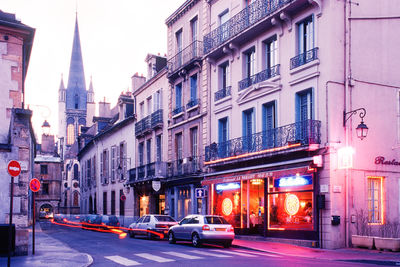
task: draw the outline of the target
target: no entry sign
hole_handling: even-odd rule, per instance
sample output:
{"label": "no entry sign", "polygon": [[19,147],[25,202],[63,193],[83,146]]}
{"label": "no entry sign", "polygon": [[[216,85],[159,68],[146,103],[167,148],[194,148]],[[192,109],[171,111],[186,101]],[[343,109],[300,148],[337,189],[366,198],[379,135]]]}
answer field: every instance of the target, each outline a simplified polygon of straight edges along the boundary
{"label": "no entry sign", "polygon": [[9,174],[13,177],[15,177],[19,175],[21,171],[21,167],[18,161],[13,160],[9,162],[7,168]]}
{"label": "no entry sign", "polygon": [[31,180],[29,185],[32,192],[38,192],[40,188],[40,181],[38,179],[34,178]]}
{"label": "no entry sign", "polygon": [[120,199],[122,200],[120,201],[125,201],[126,200],[126,196],[125,195],[121,195]]}

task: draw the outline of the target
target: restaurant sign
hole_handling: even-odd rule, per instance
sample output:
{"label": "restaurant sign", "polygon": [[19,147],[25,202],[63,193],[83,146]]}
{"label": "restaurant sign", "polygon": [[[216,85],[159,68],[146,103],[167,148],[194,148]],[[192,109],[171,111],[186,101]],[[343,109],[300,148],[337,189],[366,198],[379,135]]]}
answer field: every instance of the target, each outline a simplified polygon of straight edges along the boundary
{"label": "restaurant sign", "polygon": [[391,165],[400,166],[400,161],[398,161],[395,159],[390,160],[386,160],[385,157],[381,156],[377,156],[375,159],[375,164],[378,165]]}

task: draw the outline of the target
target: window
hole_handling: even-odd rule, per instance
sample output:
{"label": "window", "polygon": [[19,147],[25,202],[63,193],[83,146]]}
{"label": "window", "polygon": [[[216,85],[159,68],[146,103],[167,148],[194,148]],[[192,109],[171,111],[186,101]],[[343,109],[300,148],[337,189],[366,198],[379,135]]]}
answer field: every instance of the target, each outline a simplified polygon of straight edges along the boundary
{"label": "window", "polygon": [[103,192],[103,214],[106,215],[107,213],[107,192]]}
{"label": "window", "polygon": [[228,146],[228,119],[226,116],[225,118],[219,119],[218,122],[218,140],[219,145],[218,147],[219,149],[218,154],[219,152],[219,157],[223,158],[227,156]]}
{"label": "window", "polygon": [[301,22],[297,24],[298,32],[298,54],[301,54],[314,48],[314,33],[313,16],[310,16]]}
{"label": "window", "polygon": [[142,143],[139,143],[139,166],[143,166],[144,164],[144,154],[143,156],[144,150],[144,142],[140,142]]}
{"label": "window", "polygon": [[140,119],[143,119],[145,117],[144,114],[144,102],[141,102],[139,105],[140,115],[139,113]]}
{"label": "window", "polygon": [[195,106],[198,104],[197,95],[197,74],[196,74],[190,77],[190,100],[188,104],[188,108]]}
{"label": "window", "polygon": [[249,151],[251,151],[253,147],[253,135],[255,131],[254,116],[254,109],[252,108],[247,110],[243,111],[242,120],[242,125],[243,145],[243,149]]}
{"label": "window", "polygon": [[78,164],[75,163],[73,169],[74,167],[73,174],[73,179],[78,180],[79,178],[79,169]]}
{"label": "window", "polygon": [[262,108],[262,128],[263,148],[269,148],[274,147],[275,141],[276,136],[274,128],[276,127],[275,112],[275,102],[270,102],[265,104],[264,104]]}
{"label": "window", "polygon": [[[126,171],[127,173],[127,160],[128,160],[126,156],[126,144],[125,142],[121,142],[119,146],[119,151],[118,166],[115,166],[118,168],[120,165],[122,169],[122,174],[121,176],[124,180],[125,176]],[[131,167],[130,165],[129,167]]]}
{"label": "window", "polygon": [[198,154],[198,129],[199,128],[195,127],[191,129],[190,130],[190,136],[191,154],[193,158],[196,158]]}
{"label": "window", "polygon": [[111,215],[115,215],[115,204],[116,206],[115,199],[116,201],[115,196],[116,196],[115,191],[111,191]]}
{"label": "window", "polygon": [[269,69],[274,66],[278,64],[278,53],[277,38],[278,37],[274,36],[268,40],[264,43],[265,48],[265,69]]}
{"label": "window", "polygon": [[297,110],[296,121],[303,121],[311,119],[313,119],[313,103],[312,90],[311,89],[297,93],[296,98],[298,99],[296,100]]}
{"label": "window", "polygon": [[192,42],[197,41],[197,30],[198,20],[197,16],[190,21],[191,29],[191,34]]}
{"label": "window", "polygon": [[180,83],[175,86],[175,109],[177,110],[179,109],[176,114],[181,112],[180,108],[182,107],[182,84]]}
{"label": "window", "polygon": [[42,194],[44,195],[48,195],[49,193],[49,184],[47,183],[43,183],[42,186]]}
{"label": "window", "polygon": [[182,52],[181,54],[183,44],[182,43],[182,29],[181,29],[175,34],[176,36],[176,49],[177,59],[176,64],[178,65],[175,67],[180,67],[182,64]]}
{"label": "window", "polygon": [[75,139],[75,134],[74,125],[72,124],[68,124],[67,129],[67,145],[72,145],[74,143]]}
{"label": "window", "polygon": [[382,224],[384,223],[383,204],[383,177],[367,177],[368,187],[368,223],[373,223]]}
{"label": "window", "polygon": [[223,41],[229,38],[229,27],[228,23],[229,19],[229,10],[227,9],[219,15],[219,24],[221,28],[221,33],[220,37],[222,40],[220,41]]}
{"label": "window", "polygon": [[117,161],[116,163],[117,150],[116,152],[117,147],[116,146],[112,146],[111,149],[111,181],[114,182],[115,182],[116,172],[117,165],[116,167]]}
{"label": "window", "polygon": [[108,166],[109,162],[109,154],[108,150],[103,150],[103,153],[101,155],[101,169],[103,178],[103,182],[104,184],[108,183],[109,173],[108,174],[109,168]]}
{"label": "window", "polygon": [[183,149],[182,144],[183,146],[182,140],[183,142],[182,137],[182,133],[178,133],[178,135],[177,133],[175,138],[176,148],[176,157],[178,160],[183,159]]}
{"label": "window", "polygon": [[40,165],[40,174],[47,175],[48,173],[48,166],[46,165]]}
{"label": "window", "polygon": [[229,61],[227,61],[220,65],[219,66],[219,78],[220,82],[219,83],[220,89],[224,89],[228,87],[230,85],[229,81]]}
{"label": "window", "polygon": [[161,162],[162,160],[162,135],[157,135],[156,138],[156,158],[157,162]]}
{"label": "window", "polygon": [[147,116],[150,115],[151,115],[152,111],[152,99],[153,98],[149,97],[147,99]]}
{"label": "window", "polygon": [[88,159],[86,162],[86,174],[87,186],[90,187],[91,185],[91,159]]}
{"label": "window", "polygon": [[93,156],[92,161],[92,172],[93,186],[97,187],[96,186],[96,156]]}
{"label": "window", "polygon": [[244,68],[245,72],[244,74],[244,78],[249,78],[255,74],[255,49],[254,47],[245,52],[244,55],[244,64],[245,64]]}
{"label": "window", "polygon": [[159,90],[154,93],[154,100],[153,102],[154,112],[161,109],[162,105],[161,98],[161,90]]}
{"label": "window", "polygon": [[151,139],[148,139],[146,142],[146,148],[147,160],[147,164],[150,164],[151,162]]}

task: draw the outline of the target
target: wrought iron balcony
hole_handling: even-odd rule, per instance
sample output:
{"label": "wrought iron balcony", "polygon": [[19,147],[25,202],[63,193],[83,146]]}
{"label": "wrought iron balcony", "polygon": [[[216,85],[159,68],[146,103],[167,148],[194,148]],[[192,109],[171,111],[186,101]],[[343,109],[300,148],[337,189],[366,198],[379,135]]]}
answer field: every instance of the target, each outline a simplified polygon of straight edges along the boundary
{"label": "wrought iron balcony", "polygon": [[315,60],[318,59],[318,47],[316,47],[303,53],[291,58],[290,63],[290,69],[293,69],[303,65],[307,63]]}
{"label": "wrought iron balcony", "polygon": [[239,91],[243,90],[251,86],[252,85],[269,79],[280,74],[280,64],[276,64],[278,65],[273,66],[258,73],[248,78],[246,78],[238,82],[238,87]]}
{"label": "wrought iron balcony", "polygon": [[214,143],[205,148],[205,160],[206,162],[245,154],[255,152],[276,148],[284,147],[293,144],[300,144],[302,147],[310,144],[320,144],[320,134],[321,122],[314,120],[306,120],[296,123],[287,125],[258,133],[248,136],[233,139],[220,143]]}
{"label": "wrought iron balcony", "polygon": [[162,127],[163,125],[163,111],[164,110],[160,109],[151,114],[151,128],[156,129],[154,128]]}
{"label": "wrought iron balcony", "polygon": [[136,168],[133,168],[129,170],[129,183],[133,182],[135,181],[137,176],[136,175]]}
{"label": "wrought iron balcony", "polygon": [[269,16],[276,11],[286,4],[291,2],[294,0],[257,0],[242,10],[237,14],[230,19],[228,21],[212,31],[208,34],[204,36],[204,54],[208,53],[215,48],[219,46],[228,40],[244,31],[263,19]]}
{"label": "wrought iron balcony", "polygon": [[146,177],[154,177],[155,175],[155,162],[153,162],[146,165]]}
{"label": "wrought iron balcony", "polygon": [[226,87],[217,91],[216,93],[215,91],[215,101],[217,101],[221,99],[231,95],[231,86],[227,86],[229,87]]}
{"label": "wrought iron balcony", "polygon": [[180,106],[182,107],[178,107],[174,109],[172,113],[174,114],[172,115],[176,115],[183,112],[184,110],[184,106]]}
{"label": "wrought iron balcony", "polygon": [[187,103],[186,108],[189,109],[196,106],[200,103],[200,99],[192,99]]}
{"label": "wrought iron balcony", "polygon": [[198,157],[191,157],[183,159],[179,159],[172,162],[172,168],[169,175],[173,177],[176,176],[188,175],[192,175],[201,173],[202,169],[202,158],[197,156]]}
{"label": "wrought iron balcony", "polygon": [[138,136],[139,136],[145,133],[150,130],[151,130],[151,116],[148,116],[146,117],[135,124],[135,135]]}
{"label": "wrought iron balcony", "polygon": [[145,173],[146,175],[146,169],[145,167],[147,166],[143,165],[138,167],[137,168],[138,171],[137,176],[137,180],[144,180],[145,176],[146,177]]}
{"label": "wrought iron balcony", "polygon": [[167,65],[168,63],[168,73],[169,77],[171,75],[195,60],[201,60],[201,58],[203,54],[203,45],[201,41],[195,41],[178,53],[175,56],[168,60]]}

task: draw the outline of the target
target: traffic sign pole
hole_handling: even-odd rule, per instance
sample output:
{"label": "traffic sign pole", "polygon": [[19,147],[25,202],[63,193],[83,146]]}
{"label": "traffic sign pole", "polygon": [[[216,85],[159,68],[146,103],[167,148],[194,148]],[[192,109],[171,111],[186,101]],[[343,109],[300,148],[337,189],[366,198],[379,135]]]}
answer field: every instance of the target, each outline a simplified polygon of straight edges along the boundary
{"label": "traffic sign pole", "polygon": [[15,177],[11,176],[11,181],[10,200],[10,204],[9,223],[9,231],[8,255],[8,265],[6,266],[10,267],[11,265],[11,260],[12,242],[12,223],[13,205],[13,190],[14,178]]}
{"label": "traffic sign pole", "polygon": [[36,210],[35,203],[35,192],[32,192],[33,206],[33,215],[32,232],[32,253],[34,256],[35,252],[35,208]]}

